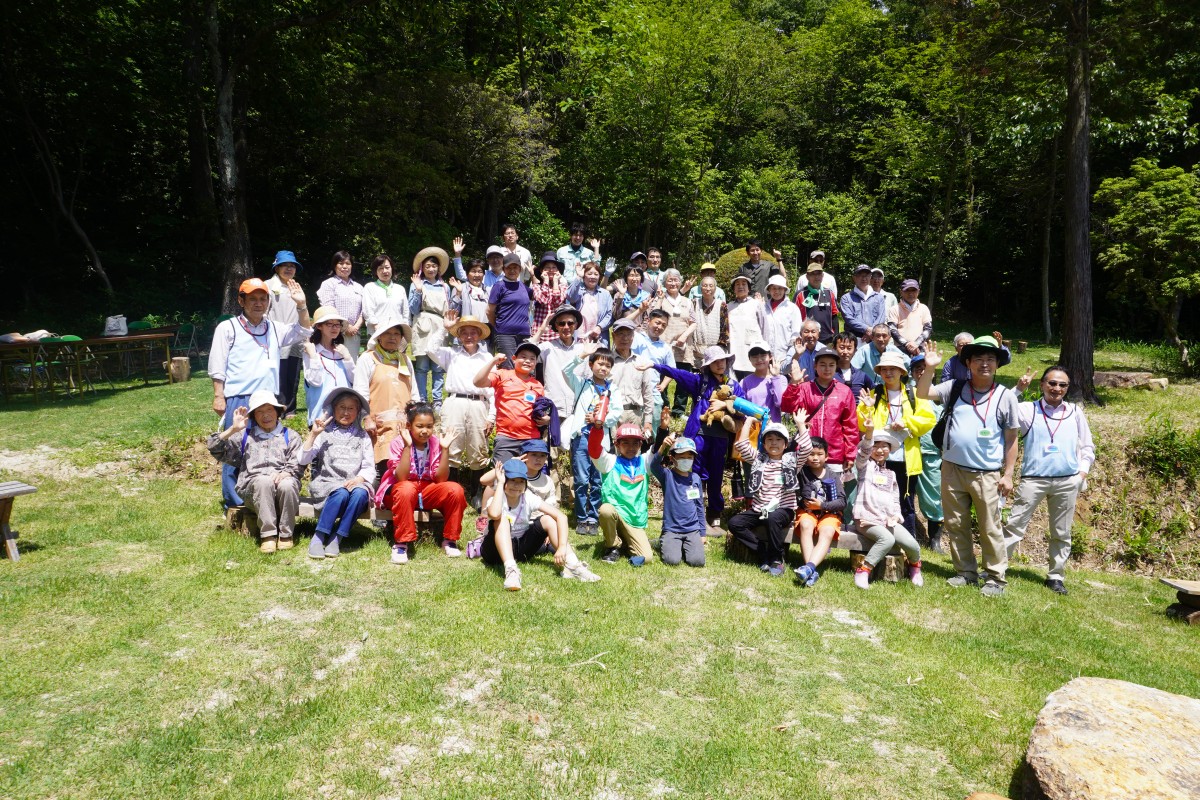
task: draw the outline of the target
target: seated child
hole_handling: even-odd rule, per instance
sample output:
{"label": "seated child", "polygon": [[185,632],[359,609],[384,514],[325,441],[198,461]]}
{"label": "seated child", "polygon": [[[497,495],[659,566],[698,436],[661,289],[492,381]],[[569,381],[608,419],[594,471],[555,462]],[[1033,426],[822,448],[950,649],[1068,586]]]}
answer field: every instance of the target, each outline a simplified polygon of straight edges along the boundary
{"label": "seated child", "polygon": [[363,419],[370,413],[367,399],[351,387],[336,387],[326,396],[321,417],[315,418],[300,457],[301,465],[313,464],[309,492],[320,515],[307,553],[312,558],[336,558],[340,551],[340,540],[347,536],[355,521],[368,506],[376,477],[373,444],[362,426]]}
{"label": "seated child", "polygon": [[[601,501],[601,477],[588,456],[588,442],[593,433],[604,441],[621,418],[622,408],[620,402],[609,402],[602,419],[598,418],[606,399],[611,400],[612,387],[609,379],[616,357],[613,351],[594,342],[586,347],[564,367],[567,383],[575,395],[574,409],[562,425],[561,435],[563,440],[570,443],[571,465],[575,492],[574,509],[576,529],[579,534],[593,536],[599,534],[599,508]],[[586,354],[587,365],[580,364]]]}
{"label": "seated child", "polygon": [[502,466],[504,479],[503,490],[495,493],[487,506],[487,512],[494,524],[480,544],[480,556],[487,565],[504,565],[504,588],[510,591],[521,590],[521,572],[516,561],[526,561],[538,553],[548,540],[554,550],[554,565],[562,567],[562,578],[591,582],[600,580],[577,556],[569,545],[566,516],[551,503],[544,503],[540,497],[527,489],[528,469],[521,459],[512,459]]}
{"label": "seated child", "polygon": [[[805,413],[801,410],[796,413],[797,434],[794,439],[796,450],[785,452],[789,442],[787,429],[780,423],[767,423],[760,435],[761,451],[756,452],[748,439],[751,419],[746,419],[734,446],[745,461],[751,463],[751,475],[747,490],[751,509],[734,515],[730,520],[730,531],[737,540],[757,554],[761,571],[780,577],[784,571],[785,539],[793,526],[799,465],[806,459],[811,448]],[[760,540],[754,530],[766,520],[766,537]]]}
{"label": "seated child", "polygon": [[[522,454],[518,459],[527,465],[528,472],[527,489],[539,497],[542,502],[557,508],[557,486],[552,472],[546,468],[549,458],[549,447],[545,440],[533,439],[524,442]],[[497,463],[493,469],[483,474],[480,480],[481,485],[485,487],[483,497],[483,509],[476,523],[478,532],[482,534],[489,530],[489,520],[486,509],[496,491],[497,476],[503,475],[503,464]],[[479,557],[475,546],[483,541],[481,537],[468,544],[467,554],[469,558]],[[539,516],[541,512],[535,512],[532,518]]]}
{"label": "seated child", "polygon": [[838,477],[826,468],[828,446],[823,438],[811,437],[811,451],[799,477],[799,497],[800,509],[795,526],[794,539],[800,543],[804,564],[795,570],[795,574],[808,587],[814,586],[819,577],[817,569],[836,540],[841,526],[841,519],[846,500],[844,491]]}
{"label": "seated child", "polygon": [[[703,540],[705,529],[704,504],[702,494],[702,481],[693,470],[697,449],[691,439],[671,433],[667,435],[651,461],[650,470],[663,488],[663,519],[660,543],[661,558],[664,564],[677,565],[684,559],[689,566],[702,567],[706,564]],[[664,462],[669,452],[671,457],[669,462]]]}
{"label": "seated child", "polygon": [[277,402],[275,394],[267,390],[258,390],[251,395],[248,408],[234,409],[232,423],[224,431],[210,435],[207,442],[208,449],[217,460],[239,469],[235,492],[245,501],[245,506],[258,516],[260,527],[260,552],[269,553],[293,547],[294,520],[298,511],[300,480],[303,470],[300,461],[300,438],[279,422],[285,407]]}
{"label": "seated child", "polygon": [[902,517],[895,473],[886,467],[887,458],[899,444],[887,430],[876,431],[873,418],[869,414],[862,421],[863,433],[855,463],[857,478],[857,497],[854,504],[854,516],[857,533],[873,542],[862,566],[855,570],[854,580],[857,587],[864,590],[869,588],[869,577],[875,566],[899,543],[909,560],[908,575],[914,586],[923,586],[919,544],[901,523]]}
{"label": "seated child", "polygon": [[630,564],[639,567],[654,556],[646,534],[648,519],[648,464],[651,454],[641,454],[643,439],[642,428],[636,423],[625,422],[617,427],[615,439],[616,455],[603,451],[603,442],[598,438],[589,440],[588,455],[602,477],[601,494],[602,503],[599,509],[599,521],[604,540],[605,551],[601,559],[607,563],[615,563],[621,556],[621,548],[618,544],[618,536],[630,553]]}
{"label": "seated child", "polygon": [[443,441],[434,435],[436,420],[433,405],[423,401],[412,401],[406,408],[407,427],[392,442],[388,470],[376,496],[377,504],[389,504],[393,514],[394,540],[390,563],[400,565],[409,563],[410,546],[418,539],[414,516],[417,510],[439,510],[444,517],[442,548],[447,557],[456,558],[463,555],[457,546],[466,505],[465,491],[460,484],[448,480],[450,464],[446,455],[459,432],[452,430]]}

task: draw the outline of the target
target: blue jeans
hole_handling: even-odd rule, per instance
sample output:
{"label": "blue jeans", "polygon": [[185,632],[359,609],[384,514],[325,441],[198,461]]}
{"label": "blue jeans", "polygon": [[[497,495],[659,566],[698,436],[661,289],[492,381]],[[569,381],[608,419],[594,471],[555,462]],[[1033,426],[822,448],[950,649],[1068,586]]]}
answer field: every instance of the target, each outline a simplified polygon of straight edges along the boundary
{"label": "blue jeans", "polygon": [[360,486],[351,491],[341,487],[335,490],[326,498],[316,528],[316,532],[327,535],[332,533],[342,538],[346,537],[357,518],[369,505],[369,494],[367,489]]}
{"label": "blue jeans", "polygon": [[[445,371],[426,355],[422,355],[413,359],[416,385],[421,399],[439,406],[443,398]],[[429,372],[433,373],[433,381],[432,392],[427,388]]]}
{"label": "blue jeans", "polygon": [[601,500],[601,489],[602,477],[589,458],[587,451],[587,436],[578,435],[571,441],[571,462],[575,496],[574,511],[577,525],[583,522],[597,523],[599,519],[599,508]]}
{"label": "blue jeans", "polygon": [[[238,495],[235,489],[239,473],[237,467],[223,463],[221,473],[221,485],[223,502],[226,508],[243,507],[243,501]],[[226,397],[226,409],[222,420],[221,429],[228,428],[232,422],[234,411],[238,408],[248,408],[249,402],[249,394]]]}

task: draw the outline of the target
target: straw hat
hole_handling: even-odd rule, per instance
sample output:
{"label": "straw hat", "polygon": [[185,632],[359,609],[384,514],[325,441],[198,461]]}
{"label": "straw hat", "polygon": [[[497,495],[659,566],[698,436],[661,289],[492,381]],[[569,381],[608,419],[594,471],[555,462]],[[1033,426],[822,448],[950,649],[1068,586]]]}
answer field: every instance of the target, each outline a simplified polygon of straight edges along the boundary
{"label": "straw hat", "polygon": [[318,325],[332,321],[340,321],[344,323],[349,321],[338,312],[336,308],[332,306],[320,306],[314,313],[312,319],[312,325]]}
{"label": "straw hat", "polygon": [[444,274],[448,267],[450,259],[446,251],[440,247],[432,246],[420,250],[413,259],[413,267],[414,271],[420,270],[422,264],[427,258],[432,257],[438,261],[440,268],[439,274]]}
{"label": "straw hat", "polygon": [[461,327],[475,327],[481,332],[481,338],[487,338],[491,332],[490,327],[485,323],[471,315],[467,315],[460,318],[450,326],[449,331],[453,336],[458,337]]}

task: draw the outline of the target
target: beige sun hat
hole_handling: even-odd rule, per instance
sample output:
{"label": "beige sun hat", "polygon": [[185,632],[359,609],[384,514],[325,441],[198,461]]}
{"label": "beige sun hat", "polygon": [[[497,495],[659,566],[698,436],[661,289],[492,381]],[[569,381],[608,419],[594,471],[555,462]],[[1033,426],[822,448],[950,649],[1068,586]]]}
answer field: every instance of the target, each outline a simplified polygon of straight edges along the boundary
{"label": "beige sun hat", "polygon": [[881,374],[881,368],[886,367],[895,367],[901,369],[906,378],[910,370],[906,359],[899,353],[888,351],[882,354],[878,363],[874,366],[874,370],[877,374]]}
{"label": "beige sun hat", "polygon": [[487,338],[491,332],[490,328],[486,323],[471,315],[461,317],[448,328],[452,336],[457,337],[461,328],[466,327],[474,327],[479,330],[482,338]]}
{"label": "beige sun hat", "polygon": [[439,247],[431,246],[420,250],[413,259],[413,269],[415,273],[420,270],[422,264],[427,258],[432,257],[438,261],[440,268],[440,274],[444,274],[448,267],[450,261],[449,256],[445,250]]}
{"label": "beige sun hat", "polygon": [[332,306],[320,306],[314,313],[312,319],[312,325],[318,325],[332,321],[340,321],[344,323],[349,321],[338,312],[336,308]]}

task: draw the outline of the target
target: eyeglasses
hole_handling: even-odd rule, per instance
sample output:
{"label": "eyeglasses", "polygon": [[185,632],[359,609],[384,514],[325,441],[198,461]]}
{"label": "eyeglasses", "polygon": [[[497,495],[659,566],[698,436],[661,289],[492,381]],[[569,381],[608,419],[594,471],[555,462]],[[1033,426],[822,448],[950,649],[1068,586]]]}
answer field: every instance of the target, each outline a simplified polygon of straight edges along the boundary
{"label": "eyeglasses", "polygon": [[1069,382],[1065,381],[1059,381],[1047,380],[1046,383],[1049,387],[1060,388],[1069,388]]}
{"label": "eyeglasses", "polygon": [[567,320],[561,320],[556,323],[556,327],[565,327],[563,326],[571,327],[575,327],[576,323],[572,318]]}

